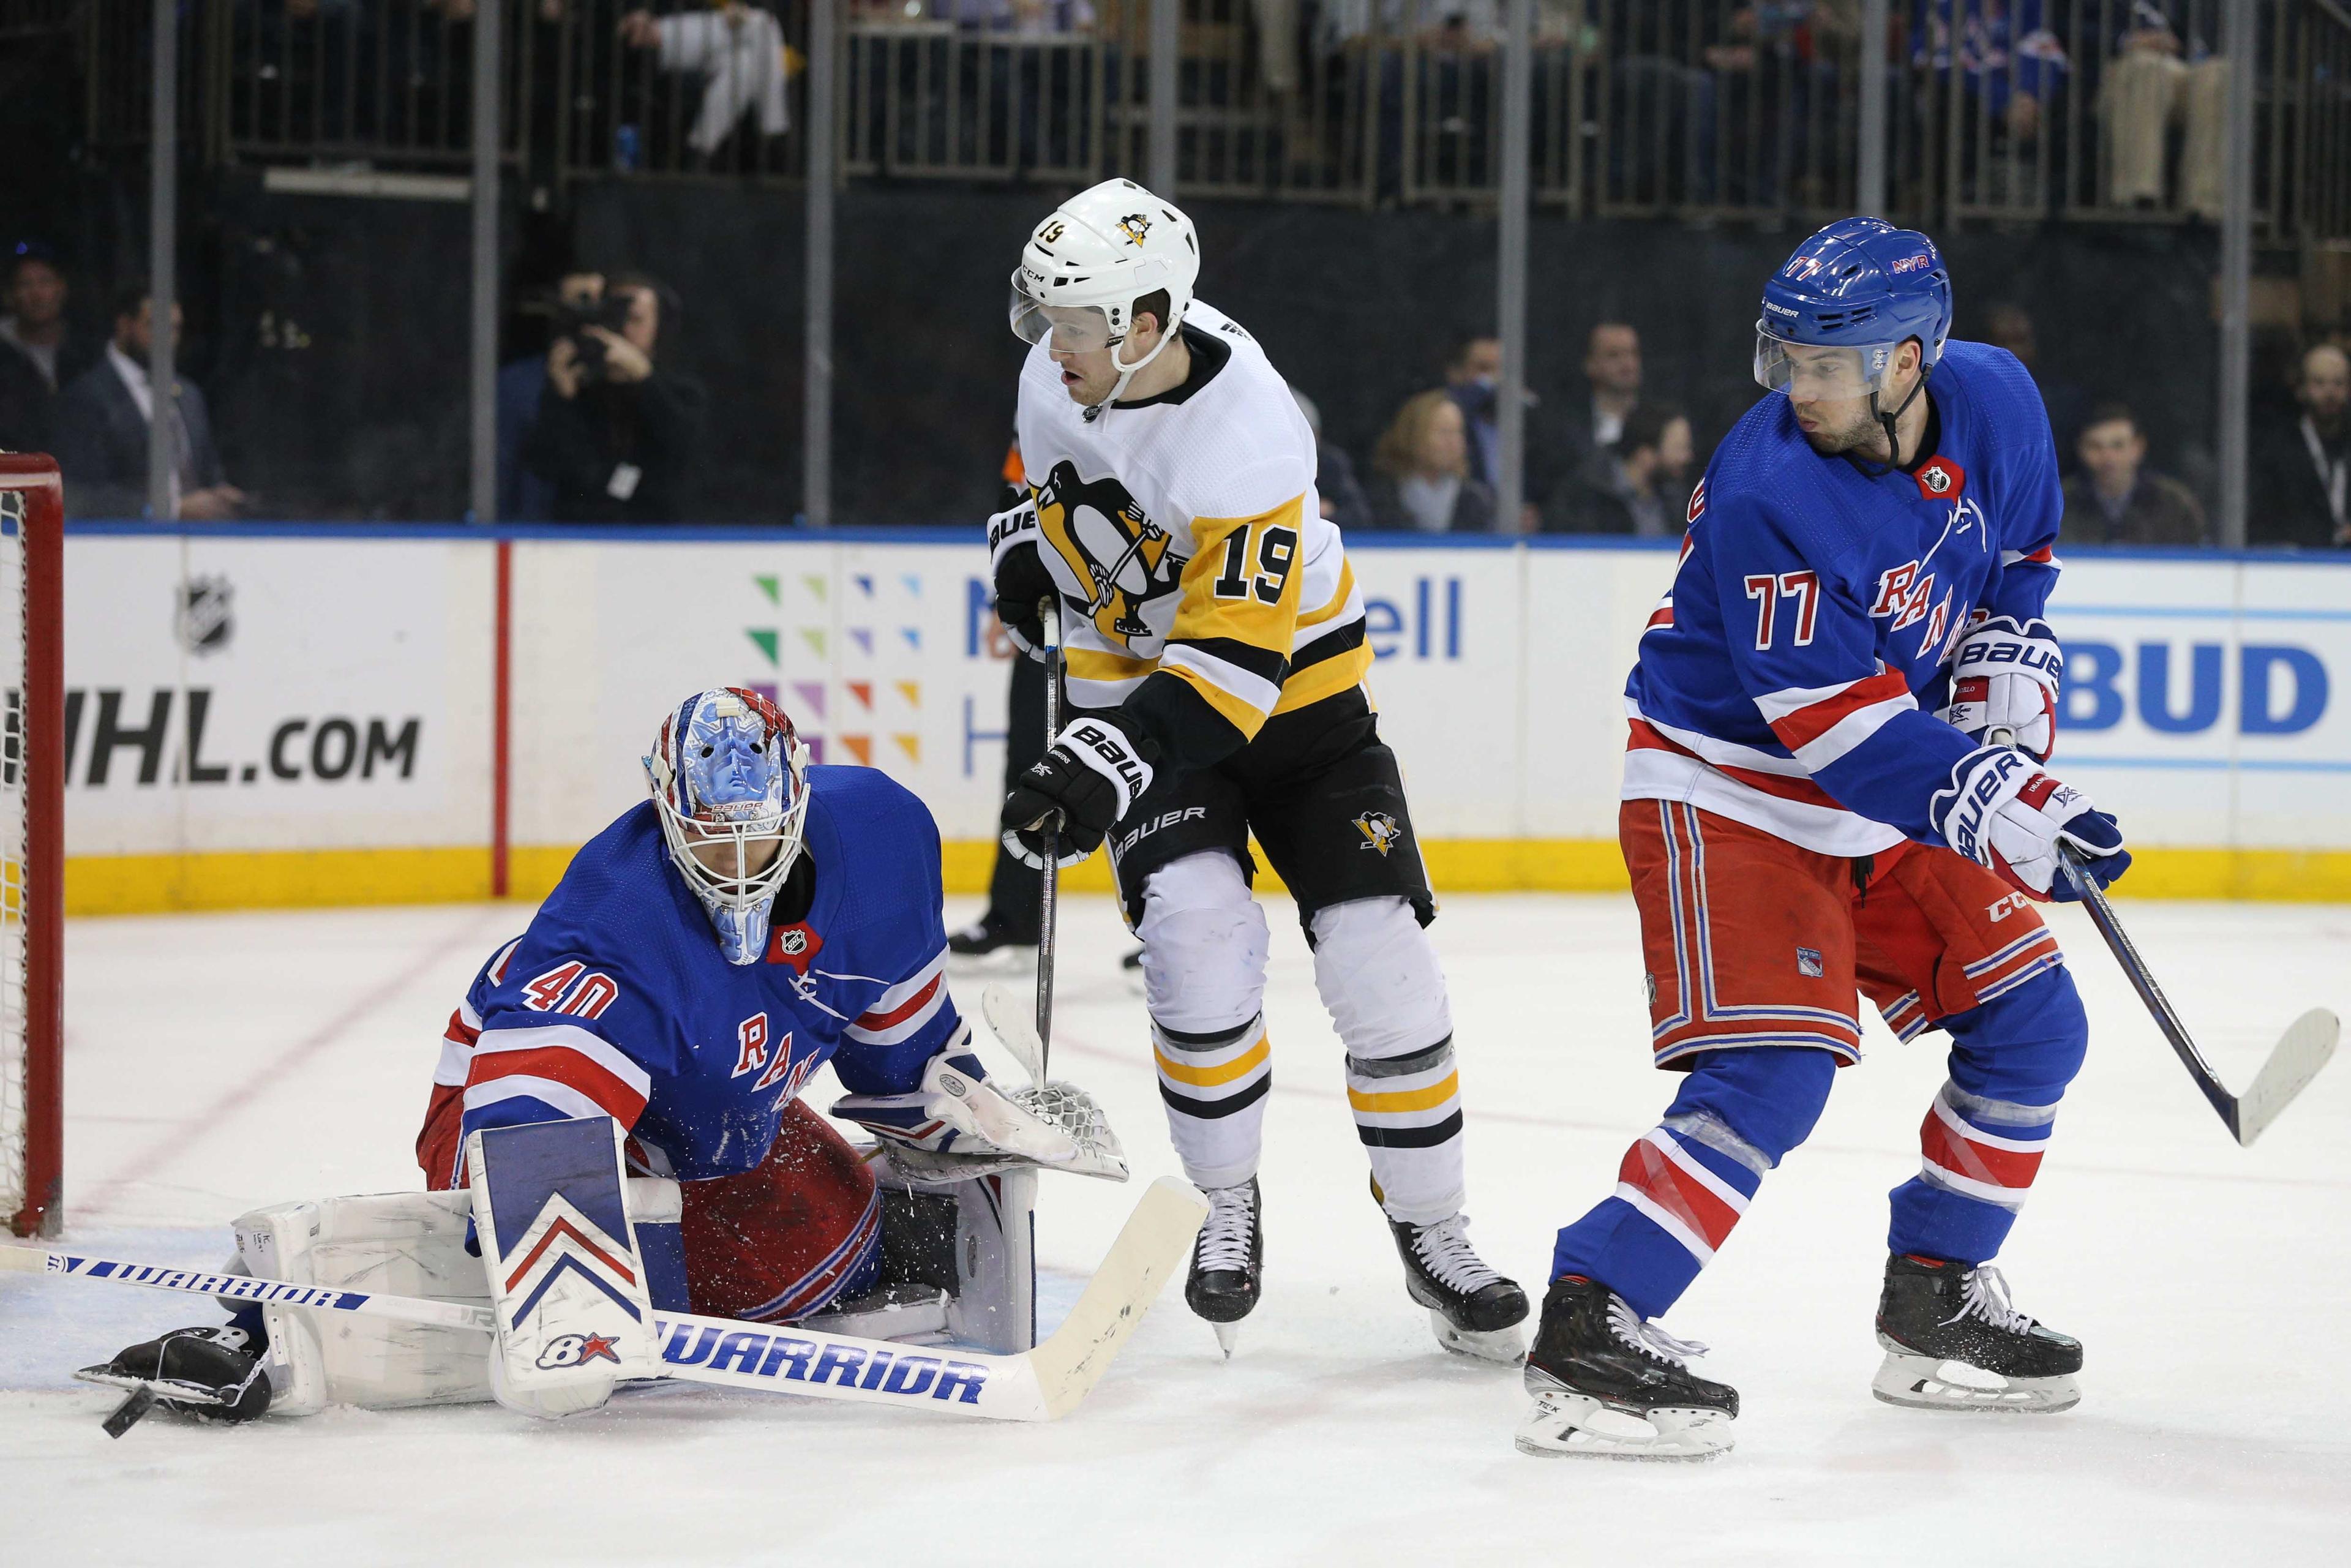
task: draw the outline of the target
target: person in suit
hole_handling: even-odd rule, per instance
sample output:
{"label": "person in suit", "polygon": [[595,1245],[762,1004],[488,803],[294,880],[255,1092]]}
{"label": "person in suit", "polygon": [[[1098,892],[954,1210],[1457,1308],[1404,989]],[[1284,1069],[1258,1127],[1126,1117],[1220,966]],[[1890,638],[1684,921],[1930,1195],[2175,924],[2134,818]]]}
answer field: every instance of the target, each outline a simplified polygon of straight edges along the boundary
{"label": "person in suit", "polygon": [[1467,425],[1460,408],[1445,389],[1424,392],[1407,400],[1377,444],[1373,461],[1374,477],[1367,490],[1374,527],[1384,530],[1430,532],[1484,533],[1494,531],[1495,502],[1492,490],[1468,474]]}
{"label": "person in suit", "polygon": [[2341,347],[2322,343],[2303,354],[2296,377],[2294,418],[2259,433],[2253,444],[2253,493],[2247,530],[2249,542],[2319,548],[2351,546],[2351,359]]}
{"label": "person in suit", "polygon": [[1558,429],[1565,444],[1565,473],[1570,476],[1581,471],[1594,455],[1613,445],[1621,436],[1626,417],[1641,400],[1644,375],[1641,339],[1635,327],[1622,321],[1602,321],[1590,329],[1583,369],[1588,390],[1586,397],[1570,401]]}
{"label": "person in suit", "polygon": [[[117,291],[112,338],[99,360],[67,386],[53,411],[52,449],[64,477],[68,512],[75,517],[138,517],[146,508],[150,420],[154,402],[147,368],[155,323],[147,287],[141,282]],[[202,391],[185,377],[177,377],[170,402],[176,455],[172,516],[184,520],[225,520],[235,517],[250,497],[226,480]],[[183,318],[175,303],[168,326],[175,346]]]}

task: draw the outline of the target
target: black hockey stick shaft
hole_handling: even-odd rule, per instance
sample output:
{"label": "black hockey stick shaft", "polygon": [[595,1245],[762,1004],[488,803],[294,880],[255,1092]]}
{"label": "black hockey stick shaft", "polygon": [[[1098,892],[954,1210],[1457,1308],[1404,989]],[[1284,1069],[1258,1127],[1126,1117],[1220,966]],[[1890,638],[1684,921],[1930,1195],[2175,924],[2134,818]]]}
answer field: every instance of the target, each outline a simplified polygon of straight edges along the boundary
{"label": "black hockey stick shaft", "polygon": [[[1035,1011],[1035,1027],[1039,1043],[1038,1082],[1046,1082],[1050,1047],[1057,919],[1061,818],[1058,812],[1048,817],[1043,832]],[[1059,601],[1049,595],[1040,605],[1045,658],[1044,726],[1048,747],[1059,733],[1063,657]]]}
{"label": "black hockey stick shaft", "polygon": [[2243,1143],[2239,1098],[2230,1092],[2204,1059],[2130,939],[2098,883],[2084,869],[2078,853],[2062,842],[2058,849],[2064,870],[2078,891],[2086,912],[2158,1027],[2234,1138]]}

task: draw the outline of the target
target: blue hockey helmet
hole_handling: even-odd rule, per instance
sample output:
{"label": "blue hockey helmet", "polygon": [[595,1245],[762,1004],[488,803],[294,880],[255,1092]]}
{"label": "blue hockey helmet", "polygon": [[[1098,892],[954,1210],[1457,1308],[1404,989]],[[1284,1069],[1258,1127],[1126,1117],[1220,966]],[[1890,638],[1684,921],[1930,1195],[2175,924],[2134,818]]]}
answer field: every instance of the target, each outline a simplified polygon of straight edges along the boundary
{"label": "blue hockey helmet", "polygon": [[809,798],[806,753],[790,720],[769,698],[748,689],[727,687],[697,692],[664,717],[653,753],[643,758],[673,863],[706,910],[729,964],[748,966],[764,956],[775,897],[800,852]]}
{"label": "blue hockey helmet", "polygon": [[[1940,357],[1953,319],[1950,280],[1937,246],[1926,235],[1870,217],[1855,216],[1833,222],[1802,243],[1764,286],[1754,362],[1755,380],[1775,392],[1794,385],[1812,398],[1838,399],[1881,393],[1901,342],[1915,338],[1921,345],[1922,381]],[[1850,352],[1791,354],[1791,347],[1850,350]]]}

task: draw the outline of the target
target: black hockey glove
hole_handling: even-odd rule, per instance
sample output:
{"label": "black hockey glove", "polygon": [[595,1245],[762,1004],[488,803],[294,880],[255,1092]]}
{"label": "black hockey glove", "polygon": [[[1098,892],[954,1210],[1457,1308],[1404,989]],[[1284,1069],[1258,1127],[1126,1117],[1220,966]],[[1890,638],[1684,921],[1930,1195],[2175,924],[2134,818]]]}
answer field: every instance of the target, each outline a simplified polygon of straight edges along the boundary
{"label": "black hockey glove", "polygon": [[272,1390],[254,1337],[241,1328],[183,1328],[121,1351],[108,1364],[83,1368],[75,1375],[78,1379],[125,1390],[129,1396],[103,1424],[109,1436],[119,1437],[157,1404],[168,1410],[208,1422],[239,1423],[254,1419],[267,1412]]}
{"label": "black hockey glove", "polygon": [[1144,752],[1156,749],[1136,742],[1109,717],[1081,717],[1067,725],[1041,758],[1021,773],[1007,799],[1001,818],[1002,840],[1008,850],[1030,867],[1042,867],[1044,829],[1055,825],[1060,834],[1058,865],[1072,865],[1091,856],[1111,829],[1150,786],[1155,772]]}
{"label": "black hockey glove", "polygon": [[1010,639],[1029,656],[1042,659],[1043,634],[1040,605],[1058,593],[1043,558],[1041,535],[1033,501],[990,517],[988,523],[997,612]]}

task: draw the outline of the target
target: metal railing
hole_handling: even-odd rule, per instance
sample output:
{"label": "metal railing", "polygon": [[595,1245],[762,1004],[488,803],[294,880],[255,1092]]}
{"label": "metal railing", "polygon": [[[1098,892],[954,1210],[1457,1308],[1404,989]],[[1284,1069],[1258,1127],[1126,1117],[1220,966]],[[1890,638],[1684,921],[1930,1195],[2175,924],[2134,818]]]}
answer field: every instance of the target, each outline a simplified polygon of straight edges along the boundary
{"label": "metal railing", "polygon": [[[2228,95],[2219,0],[1891,0],[1886,66],[1888,210],[1920,224],[2065,219],[2143,223],[2218,219]],[[1851,209],[1856,198],[1863,0],[1534,0],[1530,183],[1534,202],[1573,215],[1781,221]],[[1490,206],[1500,181],[1500,0],[1181,0],[1174,121],[1181,194],[1377,204]],[[1149,166],[1152,0],[850,0],[836,36],[841,177],[1075,183]],[[806,1],[635,8],[622,0],[518,0],[505,21],[505,156],[556,180],[611,174],[796,181],[804,173]],[[460,166],[468,158],[471,0],[225,0],[200,6],[183,55],[186,137],[214,162],[365,161],[397,167]],[[2258,0],[2254,81],[2254,222],[2273,238],[2351,238],[2351,10],[2344,0]],[[4,0],[0,27],[86,26],[92,141],[101,146],[143,140],[147,0]]]}

